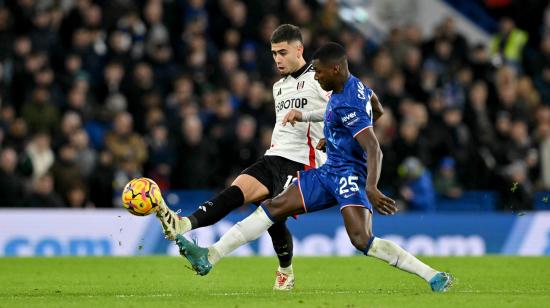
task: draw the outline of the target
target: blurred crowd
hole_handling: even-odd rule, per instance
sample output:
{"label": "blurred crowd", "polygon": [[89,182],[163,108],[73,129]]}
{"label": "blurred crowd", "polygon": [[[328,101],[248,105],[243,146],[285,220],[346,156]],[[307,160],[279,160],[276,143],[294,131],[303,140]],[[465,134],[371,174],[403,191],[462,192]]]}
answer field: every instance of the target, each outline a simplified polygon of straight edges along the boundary
{"label": "blurred crowd", "polygon": [[503,18],[489,45],[471,45],[457,32],[453,18],[444,18],[428,40],[423,40],[419,29],[414,25],[393,28],[381,45],[374,44],[339,19],[337,1],[277,0],[254,1],[236,0],[144,0],[140,1],[118,0],[15,0],[0,2],[0,206],[69,207],[111,207],[116,192],[121,190],[129,179],[143,175],[154,179],[162,189],[213,189],[225,186],[243,169],[253,163],[268,148],[275,119],[271,86],[279,77],[271,57],[269,39],[273,30],[282,23],[292,23],[302,28],[306,59],[323,43],[335,40],[347,47],[351,71],[373,88],[386,108],[386,114],[374,125],[385,156],[380,184],[384,189],[405,202],[412,209],[432,210],[436,197],[457,198],[466,190],[496,190],[518,207],[529,207],[533,190],[550,189],[550,25],[541,24],[541,42],[529,42],[529,34],[517,27],[513,19]]}

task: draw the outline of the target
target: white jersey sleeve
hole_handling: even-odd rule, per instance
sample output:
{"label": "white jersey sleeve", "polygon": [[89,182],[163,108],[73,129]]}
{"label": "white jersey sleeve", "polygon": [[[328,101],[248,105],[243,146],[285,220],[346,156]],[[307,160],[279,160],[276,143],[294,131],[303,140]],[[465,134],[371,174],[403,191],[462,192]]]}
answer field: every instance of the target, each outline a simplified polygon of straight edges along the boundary
{"label": "white jersey sleeve", "polygon": [[323,136],[323,122],[297,122],[294,126],[290,125],[283,126],[282,121],[287,112],[292,109],[296,109],[305,112],[324,113],[330,94],[322,90],[319,84],[314,78],[314,72],[309,66],[301,75],[296,78],[290,75],[283,78],[274,84],[273,89],[273,95],[275,103],[276,121],[272,136],[270,148],[266,151],[265,155],[279,156],[312,167],[317,167],[323,164],[326,159],[326,154],[321,151],[315,149],[316,145]]}
{"label": "white jersey sleeve", "polygon": [[319,110],[309,111],[304,111],[302,114],[302,121],[305,122],[321,122],[324,120],[324,116],[325,110],[321,109],[317,109]]}

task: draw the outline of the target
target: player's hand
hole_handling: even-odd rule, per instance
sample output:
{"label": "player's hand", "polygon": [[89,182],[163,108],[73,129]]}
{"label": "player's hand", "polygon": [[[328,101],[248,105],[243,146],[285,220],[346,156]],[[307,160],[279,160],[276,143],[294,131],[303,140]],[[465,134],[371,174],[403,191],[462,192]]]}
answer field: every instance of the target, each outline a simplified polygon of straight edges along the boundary
{"label": "player's hand", "polygon": [[399,210],[398,209],[395,204],[394,200],[386,196],[376,188],[371,189],[367,188],[367,196],[369,200],[373,206],[380,214],[385,215],[392,215]]}
{"label": "player's hand", "polygon": [[318,143],[316,147],[317,150],[322,150],[320,151],[326,152],[326,140],[325,138],[321,138]]}
{"label": "player's hand", "polygon": [[297,121],[298,122],[302,121],[302,112],[298,110],[292,109],[284,116],[282,123],[283,127],[284,126],[288,123],[290,123],[293,127]]}

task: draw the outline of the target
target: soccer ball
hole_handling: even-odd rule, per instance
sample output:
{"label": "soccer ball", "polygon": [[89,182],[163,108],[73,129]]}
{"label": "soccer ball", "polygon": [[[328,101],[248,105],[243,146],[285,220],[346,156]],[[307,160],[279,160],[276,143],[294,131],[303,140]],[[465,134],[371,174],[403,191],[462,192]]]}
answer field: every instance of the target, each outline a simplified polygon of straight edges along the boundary
{"label": "soccer ball", "polygon": [[138,216],[146,216],[157,211],[162,199],[161,191],[156,183],[152,180],[148,178],[137,178],[130,181],[125,187],[122,193],[122,199],[123,207],[127,209],[132,214]]}

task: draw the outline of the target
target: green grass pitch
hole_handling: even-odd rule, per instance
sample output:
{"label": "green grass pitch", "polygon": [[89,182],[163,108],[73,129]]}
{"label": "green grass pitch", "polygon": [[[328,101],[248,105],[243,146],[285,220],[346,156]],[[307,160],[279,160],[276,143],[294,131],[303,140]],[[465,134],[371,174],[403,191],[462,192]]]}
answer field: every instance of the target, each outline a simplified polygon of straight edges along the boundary
{"label": "green grass pitch", "polygon": [[0,307],[171,307],[290,307],[435,307],[550,307],[550,258],[486,257],[421,258],[435,268],[452,272],[457,279],[453,288],[445,294],[433,294],[426,283],[418,277],[393,268],[380,261],[364,257],[345,257],[295,258],[296,289],[290,292],[271,291],[276,265],[276,258],[253,257],[224,259],[208,276],[199,277],[186,268],[187,261],[178,257],[154,257],[26,258],[0,258]]}

